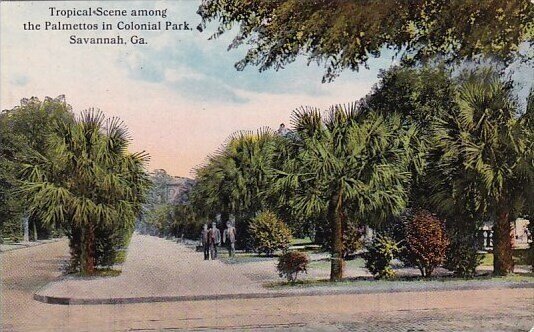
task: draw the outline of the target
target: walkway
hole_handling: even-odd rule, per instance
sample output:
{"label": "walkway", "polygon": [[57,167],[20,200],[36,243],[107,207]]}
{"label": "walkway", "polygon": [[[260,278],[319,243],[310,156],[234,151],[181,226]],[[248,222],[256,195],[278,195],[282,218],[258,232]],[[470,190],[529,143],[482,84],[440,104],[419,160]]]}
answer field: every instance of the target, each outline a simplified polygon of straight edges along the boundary
{"label": "walkway", "polygon": [[76,279],[68,277],[50,284],[37,293],[42,296],[52,296],[58,298],[85,299],[116,299],[118,303],[121,299],[144,298],[152,298],[176,296],[184,297],[201,295],[212,296],[227,294],[263,292],[260,284],[246,277],[244,271],[239,266],[226,264],[216,260],[204,261],[202,253],[198,253],[187,247],[174,242],[147,235],[134,235],[129,247],[126,261],[123,265],[121,276],[109,278]]}
{"label": "walkway", "polygon": [[[150,303],[108,305],[80,305],[70,306],[45,304],[32,299],[34,292],[59,275],[62,262],[68,258],[68,247],[64,241],[0,254],[2,291],[1,302],[2,312],[0,331],[160,331],[196,330],[273,331],[422,331],[528,331],[534,324],[534,288],[448,291],[427,291],[396,293],[331,295],[260,299],[242,299],[211,301]],[[167,242],[172,246],[180,246],[161,239],[153,239],[159,242]],[[200,253],[189,252],[193,257],[202,256]]]}
{"label": "walkway", "polygon": [[[264,288],[265,283],[280,280],[275,269],[275,260],[262,260],[245,263],[226,264],[218,260],[210,261],[203,260],[203,254],[195,251],[191,248],[172,241],[145,235],[133,235],[121,276],[108,278],[76,278],[69,276],[53,282],[36,292],[34,299],[42,302],[54,304],[101,304],[167,302],[199,300],[243,299],[346,294],[360,294],[433,291],[444,290],[463,290],[525,287],[534,289],[534,283],[487,280],[453,280],[445,282],[437,280],[415,282],[411,281],[361,281],[355,284],[345,283],[325,286],[325,284],[302,287]],[[363,268],[356,267],[347,273],[348,277],[369,276]],[[321,269],[310,272],[312,278],[320,277],[324,279],[328,277],[328,269]]]}

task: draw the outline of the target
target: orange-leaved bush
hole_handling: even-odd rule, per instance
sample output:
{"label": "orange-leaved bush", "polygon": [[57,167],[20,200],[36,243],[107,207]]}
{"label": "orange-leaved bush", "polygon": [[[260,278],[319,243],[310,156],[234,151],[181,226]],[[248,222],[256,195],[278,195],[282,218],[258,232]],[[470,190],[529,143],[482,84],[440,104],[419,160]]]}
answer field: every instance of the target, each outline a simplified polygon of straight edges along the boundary
{"label": "orange-leaved bush", "polygon": [[402,256],[402,260],[409,265],[416,267],[420,270],[423,277],[429,277],[437,266],[441,265],[444,261],[449,241],[445,231],[444,224],[437,216],[426,210],[419,210],[405,223],[405,248]]}
{"label": "orange-leaved bush", "polygon": [[277,269],[279,273],[280,277],[285,277],[290,282],[295,282],[297,278],[298,273],[303,272],[307,273],[307,266],[309,262],[308,254],[302,252],[294,251],[290,251],[281,255],[278,260]]}

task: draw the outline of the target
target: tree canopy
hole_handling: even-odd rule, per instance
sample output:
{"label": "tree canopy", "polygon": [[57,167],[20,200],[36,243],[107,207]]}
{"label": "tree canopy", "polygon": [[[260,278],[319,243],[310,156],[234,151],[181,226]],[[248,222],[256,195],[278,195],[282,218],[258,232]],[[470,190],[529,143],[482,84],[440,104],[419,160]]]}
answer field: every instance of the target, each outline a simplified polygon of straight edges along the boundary
{"label": "tree canopy", "polygon": [[341,105],[333,106],[324,117],[319,110],[312,108],[304,108],[295,112],[293,116],[293,125],[294,137],[289,141],[294,147],[295,153],[288,158],[281,168],[274,170],[275,176],[273,187],[278,190],[281,198],[285,198],[294,211],[306,217],[317,215],[325,216],[325,222],[330,223],[332,252],[331,280],[338,280],[342,279],[343,235],[348,219],[354,218],[362,224],[378,224],[392,214],[399,214],[406,205],[411,177],[409,167],[415,157],[412,152],[417,144],[417,131],[415,126],[403,126],[399,116],[384,117],[375,113],[364,113],[358,103],[345,106]]}
{"label": "tree canopy", "polygon": [[57,135],[49,141],[50,154],[37,162],[23,165],[23,179],[21,188],[27,199],[30,211],[37,214],[47,224],[59,224],[68,232],[71,242],[71,251],[74,255],[79,254],[80,272],[92,274],[98,261],[96,240],[102,240],[98,233],[129,235],[133,229],[134,223],[141,210],[149,184],[145,166],[149,156],[145,153],[128,153],[130,141],[128,132],[123,123],[117,118],[106,119],[102,113],[92,110],[83,112],[74,122],[59,122],[56,127]]}
{"label": "tree canopy", "polygon": [[[59,121],[72,122],[74,117],[71,111],[71,107],[66,103],[64,95],[53,98],[47,97],[42,101],[35,97],[22,99],[20,105],[8,110],[3,110],[0,115],[0,237],[7,236],[16,241],[22,239],[22,215],[28,212],[21,196],[15,194],[19,188],[20,172],[24,163],[34,163],[38,162],[50,154],[49,140],[56,136],[55,127]],[[29,219],[30,229],[33,233],[33,239],[49,236],[55,229],[43,223],[37,216],[30,214]]]}
{"label": "tree canopy", "polygon": [[385,48],[404,53],[404,59],[418,62],[427,60],[436,56],[445,58],[449,61],[474,58],[482,54],[510,62],[519,52],[520,44],[524,42],[533,43],[534,4],[527,0],[483,0],[377,0],[373,1],[325,0],[306,1],[291,0],[252,1],[248,0],[204,0],[197,11],[203,20],[198,29],[202,31],[209,22],[216,21],[220,24],[213,38],[238,25],[239,31],[229,48],[247,44],[249,48],[245,57],[236,64],[237,70],[249,65],[259,66],[260,71],[271,68],[280,69],[301,55],[306,55],[309,63],[315,61],[324,64],[326,71],[323,81],[331,80],[343,69],[358,70],[360,66],[366,66],[370,57],[378,57]]}

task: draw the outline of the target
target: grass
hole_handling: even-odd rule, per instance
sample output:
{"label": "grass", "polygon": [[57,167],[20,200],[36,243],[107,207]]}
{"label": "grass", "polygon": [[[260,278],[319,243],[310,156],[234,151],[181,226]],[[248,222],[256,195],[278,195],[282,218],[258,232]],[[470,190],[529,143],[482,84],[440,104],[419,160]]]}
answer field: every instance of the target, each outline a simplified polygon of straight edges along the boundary
{"label": "grass", "polygon": [[299,246],[310,245],[314,244],[310,237],[307,237],[303,238],[293,238],[290,243],[291,246]]}
{"label": "grass", "polygon": [[83,274],[79,272],[71,275],[78,277],[86,278],[99,277],[115,277],[119,276],[122,272],[122,270],[110,268],[96,268],[94,272],[91,274]]}
{"label": "grass", "polygon": [[229,257],[227,251],[222,251],[224,252],[218,251],[218,259],[228,264],[236,264],[249,263],[276,260],[279,256],[276,254],[272,256],[259,255],[256,253],[246,253],[242,252],[236,253],[235,257]]}
{"label": "grass", "polygon": [[290,249],[292,250],[296,250],[302,252],[306,252],[310,253],[322,251],[323,250],[322,246],[314,243],[309,237],[304,237],[306,238],[297,238],[293,239],[290,243]]}
{"label": "grass", "polygon": [[[321,259],[323,260],[313,261],[308,264],[308,268],[311,269],[329,270],[331,266],[331,264],[330,259]],[[365,268],[365,263],[364,259],[360,258],[355,258],[357,259],[350,260],[346,260],[345,263],[345,268]]]}
{"label": "grass", "polygon": [[[531,262],[529,260],[529,253],[528,249],[514,249],[513,252],[513,258],[516,265],[531,265]],[[494,257],[493,253],[485,253],[482,260],[480,265],[483,266],[493,266],[494,258]]]}
{"label": "grass", "polygon": [[286,281],[280,281],[267,283],[263,285],[266,288],[277,288],[298,287],[296,288],[322,286],[320,287],[341,286],[347,286],[370,287],[382,285],[401,284],[420,284],[424,286],[425,283],[441,283],[445,282],[452,283],[470,283],[479,281],[502,282],[506,282],[523,283],[527,282],[534,283],[534,273],[526,273],[524,274],[512,274],[502,277],[495,277],[490,274],[482,275],[470,279],[454,277],[439,277],[423,278],[418,276],[402,277],[396,277],[392,279],[375,280],[371,277],[366,277],[350,278],[336,282],[331,282],[327,279],[310,279],[298,280],[293,283]]}

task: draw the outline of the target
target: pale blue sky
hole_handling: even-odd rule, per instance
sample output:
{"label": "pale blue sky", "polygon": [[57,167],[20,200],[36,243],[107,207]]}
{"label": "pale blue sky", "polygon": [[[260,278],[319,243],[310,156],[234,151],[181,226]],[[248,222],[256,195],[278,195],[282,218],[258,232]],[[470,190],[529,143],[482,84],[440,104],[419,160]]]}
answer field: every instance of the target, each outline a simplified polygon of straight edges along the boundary
{"label": "pale blue sky", "polygon": [[[193,167],[203,162],[206,156],[216,150],[229,135],[238,130],[252,130],[265,126],[276,129],[281,122],[289,122],[292,111],[303,104],[326,108],[331,104],[352,102],[366,95],[374,84],[379,69],[388,67],[392,63],[391,56],[371,61],[371,70],[362,69],[359,73],[346,71],[333,83],[321,84],[324,68],[313,64],[308,66],[303,58],[287,66],[284,70],[260,72],[254,66],[240,72],[233,65],[246,53],[246,48],[226,51],[234,33],[228,33],[215,40],[207,40],[217,26],[211,25],[202,33],[196,30],[201,18],[196,14],[199,1],[108,1],[0,2],[2,53],[0,65],[1,79],[0,86],[1,108],[6,109],[17,105],[21,98],[35,96],[42,98],[64,94],[77,112],[90,107],[99,108],[110,116],[119,116],[129,126],[133,139],[133,150],[147,150],[152,156],[150,169],[165,168],[172,174],[188,176]],[[115,24],[120,20],[140,22],[166,20],[180,23],[186,20],[194,30],[177,32],[146,31],[142,32],[95,31],[23,31],[22,26],[25,22],[42,23],[47,20],[65,23],[102,23],[102,17],[63,18],[50,16],[49,10],[51,6],[61,9],[81,9],[101,6],[107,9],[168,9],[167,18],[111,18],[106,21]],[[113,37],[118,33],[128,40],[133,33],[143,37],[150,43],[144,46],[127,45],[113,46],[69,45],[69,38],[73,33],[78,37]]]}

